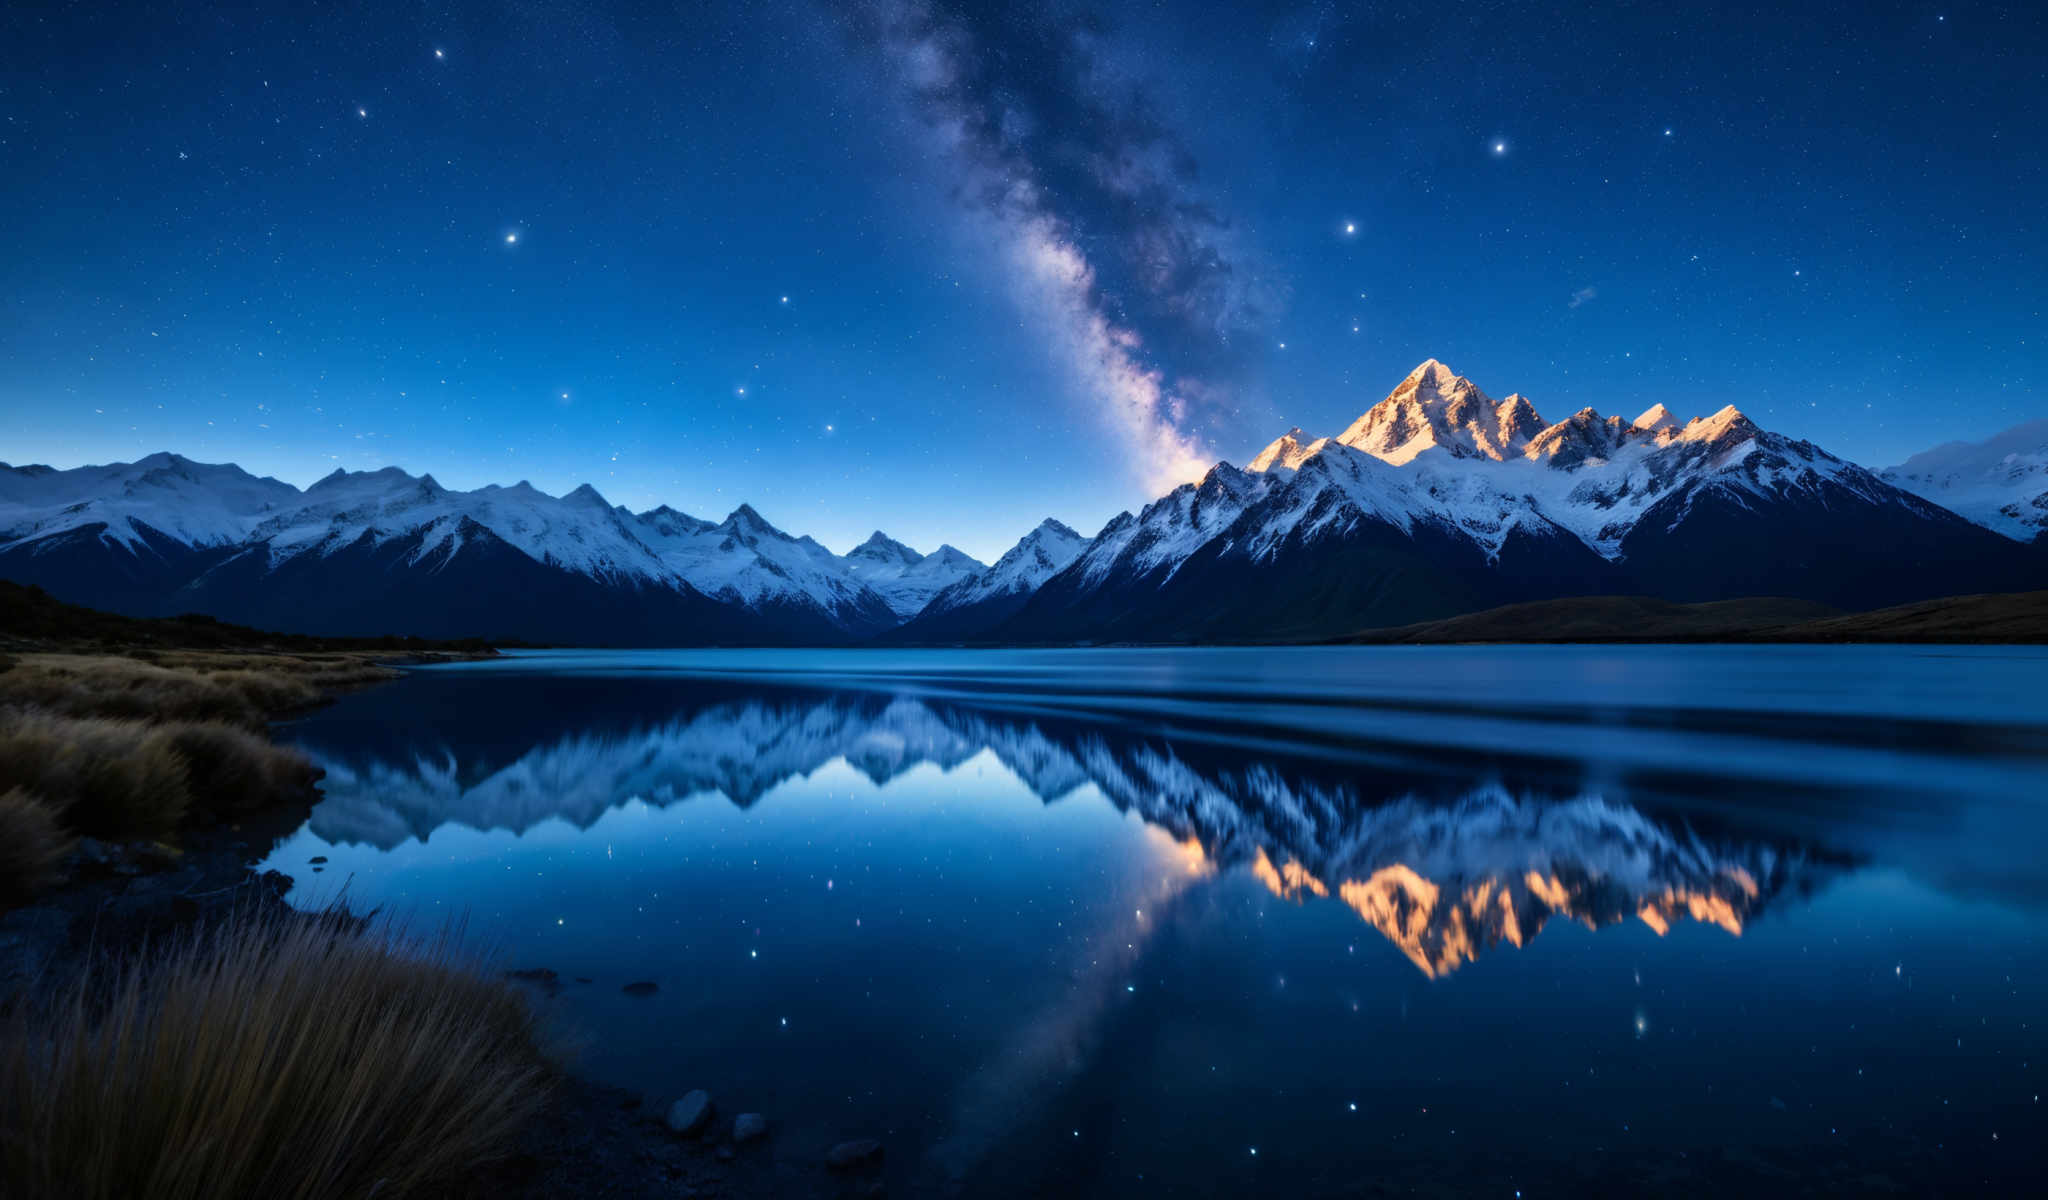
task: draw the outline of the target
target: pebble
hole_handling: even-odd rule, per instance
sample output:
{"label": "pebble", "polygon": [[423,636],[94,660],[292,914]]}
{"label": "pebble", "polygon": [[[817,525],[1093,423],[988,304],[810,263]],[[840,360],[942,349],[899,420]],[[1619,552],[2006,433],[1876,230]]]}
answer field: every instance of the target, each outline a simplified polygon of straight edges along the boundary
{"label": "pebble", "polygon": [[671,1105],[666,1115],[666,1123],[672,1131],[685,1136],[693,1135],[703,1130],[711,1121],[714,1111],[714,1106],[708,1093],[700,1089],[690,1091]]}
{"label": "pebble", "polygon": [[767,1129],[767,1122],[760,1113],[742,1113],[736,1117],[733,1129],[733,1141],[744,1144],[765,1136]]}
{"label": "pebble", "polygon": [[883,1154],[882,1143],[873,1139],[859,1139],[840,1143],[832,1147],[827,1156],[827,1166],[837,1170],[853,1169],[879,1162]]}

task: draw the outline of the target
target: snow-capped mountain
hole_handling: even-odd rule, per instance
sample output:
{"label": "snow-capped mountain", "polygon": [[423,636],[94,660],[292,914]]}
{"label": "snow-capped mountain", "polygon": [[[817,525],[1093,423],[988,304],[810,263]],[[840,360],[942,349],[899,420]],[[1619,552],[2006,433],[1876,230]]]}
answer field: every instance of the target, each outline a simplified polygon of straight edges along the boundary
{"label": "snow-capped mountain", "polygon": [[1630,420],[1586,408],[1551,424],[1520,394],[1498,401],[1432,358],[1333,438],[1289,431],[1239,468],[1228,463],[1085,536],[1047,520],[989,568],[947,545],[924,555],[878,532],[846,555],[778,529],[745,503],[717,523],[662,507],[634,514],[585,485],[557,498],[523,483],[456,492],[398,469],[335,473],[306,489],[169,454],[66,471],[0,465],[0,577],[43,585],[64,600],[143,616],[196,611],[279,631],[472,636],[583,644],[842,643],[884,637],[895,642],[1314,639],[1529,600],[1626,592],[1680,601],[1780,595],[1858,609],[1954,594],[2048,588],[2048,540],[2026,545],[2048,522],[2048,422],[2021,427],[1979,446],[1940,446],[1881,476],[1810,443],[1762,429],[1735,407],[1681,421],[1660,403]]}
{"label": "snow-capped mountain", "polygon": [[2018,425],[1979,443],[1949,442],[1926,451],[1880,473],[1886,481],[1958,513],[1986,527],[2021,540],[2043,541],[2048,532],[2048,418]]}
{"label": "snow-capped mountain", "polygon": [[945,587],[979,572],[982,565],[947,546],[927,557],[880,536],[843,558],[808,537],[789,536],[745,504],[716,524],[662,507],[636,514],[610,504],[588,484],[557,498],[524,483],[457,492],[394,467],[370,472],[337,471],[306,489],[160,453],[135,463],[70,469],[0,466],[0,575],[44,585],[65,599],[143,615],[200,610],[262,627],[313,632],[467,634],[571,642],[845,641],[892,627]]}
{"label": "snow-capped mountain", "polygon": [[1585,409],[1552,425],[1519,395],[1500,402],[1430,359],[1334,439],[1289,431],[1255,456],[1249,471],[1221,462],[1203,479],[1110,522],[1072,566],[1056,575],[991,636],[1003,640],[1290,638],[1323,636],[1533,599],[1630,591],[1685,601],[1780,594],[1862,609],[1936,595],[2044,586],[2048,565],[2038,556],[1809,443],[1763,430],[1733,406],[1681,424],[1660,404],[1630,421]]}
{"label": "snow-capped mountain", "polygon": [[906,620],[920,613],[937,594],[954,585],[986,572],[986,565],[945,543],[927,556],[877,531],[843,558],[849,572],[863,584],[881,594],[899,619]]}
{"label": "snow-capped mountain", "polygon": [[59,471],[45,466],[0,467],[0,537],[9,543],[59,535],[99,524],[107,541],[131,548],[144,545],[153,533],[192,546],[229,546],[245,540],[257,521],[300,500],[299,490],[276,479],[254,477],[235,465],[199,464],[169,453],[156,453],[137,461]]}
{"label": "snow-capped mountain", "polygon": [[1091,541],[1057,520],[1047,518],[1004,554],[993,566],[963,577],[937,594],[913,618],[892,635],[899,640],[942,641],[983,632],[1015,613],[1044,581],[1073,563]]}

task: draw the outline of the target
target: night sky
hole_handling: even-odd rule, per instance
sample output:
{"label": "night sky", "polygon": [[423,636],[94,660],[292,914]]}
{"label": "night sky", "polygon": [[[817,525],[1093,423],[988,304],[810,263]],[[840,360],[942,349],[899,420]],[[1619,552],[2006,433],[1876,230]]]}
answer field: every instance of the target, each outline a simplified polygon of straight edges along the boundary
{"label": "night sky", "polygon": [[586,481],[636,510],[662,502],[715,520],[746,499],[776,523],[843,550],[878,526],[924,550],[945,540],[988,559],[1047,514],[1086,530],[1220,456],[1240,463],[1290,425],[1334,434],[1425,357],[1439,357],[1496,397],[1520,390],[1552,421],[1587,405],[1626,416],[1661,401],[1683,418],[1735,403],[1764,424],[1872,465],[2046,414],[2048,10],[2037,4],[1539,5],[1429,3],[993,5],[895,3],[52,5],[26,0],[0,11],[0,460],[72,466],[168,449],[305,484],[334,469],[400,465],[459,488],[524,479],[558,494]]}

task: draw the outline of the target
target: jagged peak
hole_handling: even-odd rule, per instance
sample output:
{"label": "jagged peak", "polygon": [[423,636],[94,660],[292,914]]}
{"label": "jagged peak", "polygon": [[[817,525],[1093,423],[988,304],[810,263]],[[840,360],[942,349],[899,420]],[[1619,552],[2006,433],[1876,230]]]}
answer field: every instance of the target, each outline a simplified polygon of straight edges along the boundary
{"label": "jagged peak", "polygon": [[1733,404],[1729,404],[1708,417],[1691,419],[1683,429],[1684,437],[1694,440],[1713,440],[1732,434],[1752,435],[1760,431],[1757,426]]}
{"label": "jagged peak", "polygon": [[1213,494],[1220,492],[1235,496],[1243,493],[1251,483],[1253,475],[1226,460],[1219,460],[1196,482],[1181,485],[1197,494]]}
{"label": "jagged peak", "polygon": [[1632,423],[1633,427],[1653,431],[1676,427],[1678,423],[1667,407],[1660,402],[1641,413]]}
{"label": "jagged peak", "polygon": [[893,562],[908,565],[922,561],[926,556],[877,529],[865,540],[848,552],[847,557],[874,561]]}
{"label": "jagged peak", "polygon": [[743,502],[733,510],[718,527],[729,532],[737,532],[745,534],[764,534],[786,540],[795,540],[768,521],[748,503]]}
{"label": "jagged peak", "polygon": [[1436,383],[1440,386],[1447,386],[1460,377],[1445,364],[1433,357],[1425,359],[1404,378],[1403,383],[1420,383],[1426,381]]}
{"label": "jagged peak", "polygon": [[1261,450],[1249,463],[1247,469],[1252,472],[1264,472],[1276,466],[1290,469],[1296,467],[1306,448],[1304,441],[1306,436],[1300,427],[1296,426]]}
{"label": "jagged peak", "polygon": [[702,532],[716,528],[714,523],[677,510],[666,504],[662,504],[636,515],[633,519],[650,524],[667,535],[679,528],[693,532]]}
{"label": "jagged peak", "polygon": [[439,490],[439,485],[428,475],[417,479],[397,466],[388,466],[375,470],[352,472],[340,467],[307,488],[307,494],[336,487],[355,481],[373,481],[393,484],[419,482],[434,490]]}
{"label": "jagged peak", "polygon": [[1049,517],[1041,521],[1025,538],[1030,539],[1045,534],[1071,539],[1086,539],[1075,530],[1054,518]]}
{"label": "jagged peak", "polygon": [[563,497],[563,501],[609,510],[611,505],[590,483],[583,483]]}

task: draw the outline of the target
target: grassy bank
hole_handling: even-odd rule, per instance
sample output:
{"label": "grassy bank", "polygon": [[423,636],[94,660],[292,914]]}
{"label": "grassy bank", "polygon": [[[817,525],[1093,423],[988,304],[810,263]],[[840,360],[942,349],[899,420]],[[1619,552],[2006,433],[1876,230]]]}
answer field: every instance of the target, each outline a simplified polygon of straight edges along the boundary
{"label": "grassy bank", "polygon": [[519,1127],[544,1105],[549,1072],[522,992],[455,959],[447,945],[394,940],[344,916],[300,914],[282,902],[283,876],[254,877],[245,864],[262,853],[240,829],[278,823],[315,798],[319,772],[303,753],[270,740],[270,722],[398,675],[385,657],[478,657],[488,648],[403,641],[337,642],[278,637],[195,618],[143,622],[59,604],[35,590],[0,584],[0,920],[6,921],[0,984],[0,1190],[10,1197],[389,1197],[445,1193],[471,1171],[505,1152]]}
{"label": "grassy bank", "polygon": [[218,824],[266,807],[312,799],[318,772],[300,751],[272,743],[266,732],[267,721],[313,706],[338,689],[358,686],[396,674],[362,657],[198,652],[157,653],[148,661],[114,655],[42,653],[0,659],[0,813],[7,876],[0,888],[17,902],[60,876],[59,867],[73,837],[163,842],[190,827]]}
{"label": "grassy bank", "polygon": [[45,991],[0,1024],[0,1170],[10,1196],[80,1198],[276,1197],[306,1199],[432,1194],[505,1151],[516,1131],[544,1104],[551,1072],[538,1049],[533,1016],[519,992],[460,963],[446,945],[397,942],[343,918],[301,916],[279,905],[201,927],[138,956],[97,955],[72,983]]}
{"label": "grassy bank", "polygon": [[102,613],[57,601],[39,589],[0,581],[0,910],[62,881],[77,838],[174,845],[181,831],[234,822],[249,813],[312,800],[318,772],[301,753],[270,741],[268,723],[315,706],[337,693],[397,677],[387,659],[473,658],[494,653],[480,642],[437,643],[405,638],[326,639],[265,633],[194,616],[146,620]]}

